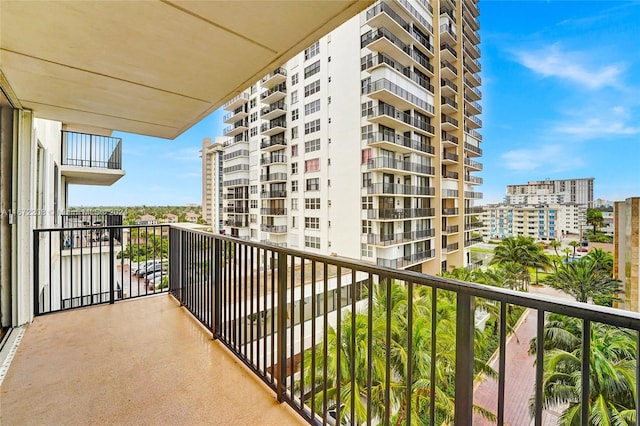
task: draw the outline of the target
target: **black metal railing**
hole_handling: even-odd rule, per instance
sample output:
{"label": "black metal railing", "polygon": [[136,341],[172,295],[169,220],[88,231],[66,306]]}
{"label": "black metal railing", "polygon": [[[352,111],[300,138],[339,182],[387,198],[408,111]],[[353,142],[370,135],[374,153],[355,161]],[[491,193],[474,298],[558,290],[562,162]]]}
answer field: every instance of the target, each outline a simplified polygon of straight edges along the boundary
{"label": "black metal railing", "polygon": [[[536,339],[530,345],[536,352],[530,369],[536,384],[530,388],[531,414],[534,425],[542,425],[543,415],[554,409],[543,402],[545,358],[549,353],[544,344],[548,314],[559,314],[576,319],[583,336],[591,336],[594,327],[602,325],[625,328],[635,344],[630,375],[637,375],[640,370],[637,343],[640,339],[640,314],[494,287],[457,281],[330,256],[324,256],[175,227],[170,229],[170,292],[223,344],[276,393],[278,401],[287,403],[310,424],[388,424],[403,415],[401,424],[413,424],[418,416],[423,424],[435,425],[445,418],[458,425],[473,424],[474,388],[477,347],[474,343],[480,331],[474,319],[477,309],[490,309],[494,325],[496,397],[495,424],[505,424],[505,409],[512,401],[506,397],[507,359],[508,316],[516,309],[532,311]],[[583,350],[575,353],[578,379],[576,398],[583,420],[590,412],[591,340],[583,337]],[[436,252],[432,249],[390,260],[379,259],[381,263],[397,266],[432,258]],[[402,360],[417,360],[425,357],[429,364],[416,364]],[[448,403],[446,408],[435,401],[443,396]],[[639,392],[629,395],[636,407]],[[401,328],[412,331],[403,335]]]}
{"label": "black metal railing", "polygon": [[63,165],[82,167],[114,169],[117,170],[122,169],[122,139],[113,137],[67,131],[62,130],[61,133],[61,160]]}
{"label": "black metal railing", "polygon": [[[70,226],[52,229],[35,229],[33,233],[33,267],[34,275],[33,290],[34,316],[59,311],[128,299],[168,291],[168,225],[148,226],[98,226],[90,221],[90,225]],[[67,225],[74,220],[66,218]]]}

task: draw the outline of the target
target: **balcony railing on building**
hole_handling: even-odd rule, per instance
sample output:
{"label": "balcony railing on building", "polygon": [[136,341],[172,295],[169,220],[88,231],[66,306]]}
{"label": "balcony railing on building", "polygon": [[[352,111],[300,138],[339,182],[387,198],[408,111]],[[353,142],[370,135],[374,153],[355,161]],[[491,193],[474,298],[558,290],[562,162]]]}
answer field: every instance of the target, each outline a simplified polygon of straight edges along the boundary
{"label": "balcony railing on building", "polygon": [[98,135],[66,131],[61,131],[61,164],[64,166],[69,166],[110,169],[118,170],[122,169],[122,139],[118,138]]}

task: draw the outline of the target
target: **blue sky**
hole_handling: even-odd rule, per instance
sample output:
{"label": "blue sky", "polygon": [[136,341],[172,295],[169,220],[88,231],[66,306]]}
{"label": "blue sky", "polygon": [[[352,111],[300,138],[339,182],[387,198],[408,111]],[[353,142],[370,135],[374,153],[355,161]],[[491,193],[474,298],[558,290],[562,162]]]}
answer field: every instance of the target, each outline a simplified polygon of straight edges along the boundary
{"label": "blue sky", "polygon": [[[477,189],[485,193],[483,203],[502,200],[507,184],[525,183],[531,180],[595,177],[595,197],[615,201],[640,194],[640,2],[589,1],[480,1],[482,68],[483,142],[484,184]],[[199,152],[203,138],[222,134],[222,111],[217,111],[173,141],[120,133],[114,134],[123,138],[123,165],[127,175],[111,187],[71,186],[70,191],[70,206],[130,205],[181,205],[201,202],[201,164]]]}

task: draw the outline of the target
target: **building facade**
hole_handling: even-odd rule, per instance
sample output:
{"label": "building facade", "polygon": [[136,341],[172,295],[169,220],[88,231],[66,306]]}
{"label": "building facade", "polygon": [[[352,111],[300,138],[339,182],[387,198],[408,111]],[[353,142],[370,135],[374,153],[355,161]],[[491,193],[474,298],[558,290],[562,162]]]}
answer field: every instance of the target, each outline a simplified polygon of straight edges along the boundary
{"label": "building facade", "polygon": [[203,138],[201,153],[202,163],[202,216],[205,221],[212,226],[213,232],[218,232],[223,229],[222,216],[223,203],[222,200],[223,146],[224,138],[218,137],[213,144],[210,138]]}
{"label": "building facade", "polygon": [[519,236],[526,236],[534,238],[535,240],[548,241],[562,238],[565,234],[580,234],[586,228],[586,205],[565,203],[563,204],[513,205],[503,204],[491,204],[484,206],[484,211],[480,217],[483,224],[482,232],[483,238],[493,240]]}
{"label": "building facade", "polygon": [[593,190],[594,186],[594,178],[579,178],[577,179],[569,179],[553,180],[547,179],[543,181],[531,181],[526,184],[508,185],[505,200],[506,204],[528,204],[551,203],[572,203],[583,204],[593,208],[594,200]]}
{"label": "building facade", "polygon": [[640,311],[640,197],[633,197],[620,202],[614,202],[615,221],[614,242],[614,277],[622,282],[624,293],[621,297],[623,301],[618,307],[636,312]]}
{"label": "building facade", "polygon": [[474,216],[481,211],[473,203],[483,195],[478,192],[481,148],[480,63],[478,9],[474,0],[428,2],[421,0],[380,1],[322,38],[225,104],[225,117],[223,167],[224,230],[230,235],[264,243],[361,259],[396,268],[410,268],[427,274],[468,264],[468,247],[480,238],[472,233],[481,226]]}

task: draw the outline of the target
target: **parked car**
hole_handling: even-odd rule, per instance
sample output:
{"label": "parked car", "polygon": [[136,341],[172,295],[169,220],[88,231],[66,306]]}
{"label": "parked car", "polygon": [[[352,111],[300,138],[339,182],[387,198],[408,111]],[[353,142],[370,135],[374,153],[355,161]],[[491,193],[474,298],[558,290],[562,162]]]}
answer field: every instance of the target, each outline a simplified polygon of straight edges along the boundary
{"label": "parked car", "polygon": [[162,262],[158,260],[150,264],[148,264],[144,267],[139,270],[137,275],[139,276],[137,277],[144,277],[152,273],[157,272],[162,270],[163,264]]}
{"label": "parked car", "polygon": [[153,263],[157,262],[157,260],[150,260],[148,261],[144,261],[136,263],[132,263],[131,266],[132,270],[131,271],[132,275],[134,275],[138,276],[139,273],[149,265]]}
{"label": "parked car", "polygon": [[162,277],[167,276],[167,273],[161,270],[148,274],[145,279],[145,284],[152,284],[156,282],[156,281],[159,283]]}

